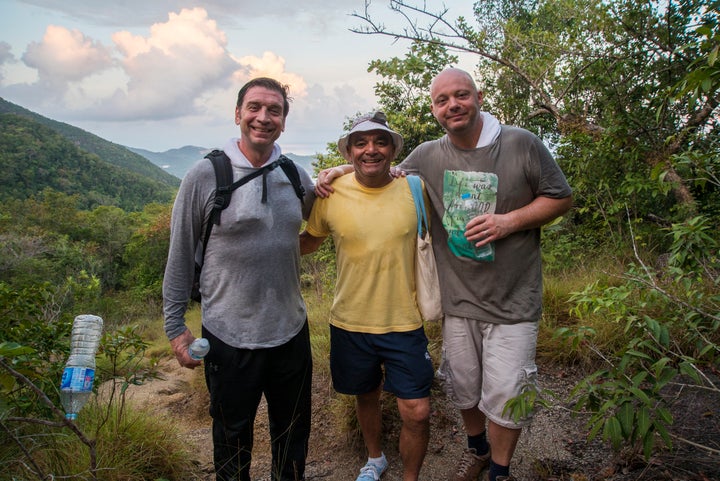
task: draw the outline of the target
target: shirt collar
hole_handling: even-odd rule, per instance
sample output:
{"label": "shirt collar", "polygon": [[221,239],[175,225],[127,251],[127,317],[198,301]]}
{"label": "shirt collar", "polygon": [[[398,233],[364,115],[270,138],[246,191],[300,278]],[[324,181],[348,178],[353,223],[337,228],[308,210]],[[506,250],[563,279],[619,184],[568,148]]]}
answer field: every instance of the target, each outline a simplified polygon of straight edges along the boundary
{"label": "shirt collar", "polygon": [[494,116],[487,112],[480,112],[483,122],[483,126],[480,137],[476,146],[478,148],[485,147],[495,142],[500,133],[500,123]]}

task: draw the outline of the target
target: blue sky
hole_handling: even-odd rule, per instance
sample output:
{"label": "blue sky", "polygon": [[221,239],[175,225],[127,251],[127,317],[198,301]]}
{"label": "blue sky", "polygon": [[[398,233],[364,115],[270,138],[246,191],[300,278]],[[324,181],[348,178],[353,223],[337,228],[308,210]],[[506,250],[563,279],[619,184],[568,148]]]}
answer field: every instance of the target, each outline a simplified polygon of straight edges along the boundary
{"label": "blue sky", "polygon": [[[261,75],[272,76],[290,85],[293,100],[285,131],[279,141],[284,151],[302,154],[325,152],[326,143],[337,139],[347,118],[377,107],[372,87],[379,78],[366,71],[370,60],[404,56],[409,44],[386,36],[356,34],[349,30],[363,24],[350,14],[364,11],[365,0],[216,0],[192,1],[170,0],[0,0],[0,97],[51,118],[75,125],[119,144],[158,151],[189,145],[208,147],[222,146],[227,138],[239,134],[232,118],[237,91],[247,79]],[[472,17],[472,1],[452,0],[426,0],[431,10],[449,9],[448,18]],[[372,16],[387,25],[403,25],[400,17],[389,10],[389,0],[374,0],[370,6]],[[460,65],[469,70],[474,67],[471,58],[463,58]],[[421,6],[422,0],[406,2]]]}

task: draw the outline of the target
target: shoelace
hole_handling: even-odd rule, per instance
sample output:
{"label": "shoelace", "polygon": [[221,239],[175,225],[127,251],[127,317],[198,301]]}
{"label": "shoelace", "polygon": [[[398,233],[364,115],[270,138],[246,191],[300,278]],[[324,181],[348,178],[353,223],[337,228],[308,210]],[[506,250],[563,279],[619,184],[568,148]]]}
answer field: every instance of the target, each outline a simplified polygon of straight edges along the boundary
{"label": "shoelace", "polygon": [[462,476],[466,475],[475,462],[474,456],[469,450],[465,450],[461,458],[458,469],[458,474]]}
{"label": "shoelace", "polygon": [[369,475],[375,480],[379,480],[379,476],[381,469],[382,468],[369,464],[365,466],[360,470],[361,477],[363,475]]}

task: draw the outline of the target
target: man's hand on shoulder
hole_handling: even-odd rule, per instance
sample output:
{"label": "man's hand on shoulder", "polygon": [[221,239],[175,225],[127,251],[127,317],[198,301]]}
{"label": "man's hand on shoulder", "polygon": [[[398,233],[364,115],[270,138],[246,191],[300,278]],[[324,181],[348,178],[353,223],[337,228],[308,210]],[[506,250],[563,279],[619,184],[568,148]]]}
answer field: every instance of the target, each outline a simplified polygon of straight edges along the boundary
{"label": "man's hand on shoulder", "polygon": [[337,166],[330,168],[321,170],[318,174],[317,181],[315,187],[315,192],[318,197],[327,198],[334,190],[331,185],[335,179],[353,171],[353,165],[345,164],[343,165]]}
{"label": "man's hand on shoulder", "polygon": [[407,176],[407,172],[399,168],[399,167],[394,166],[390,168],[390,175],[394,178],[406,177]]}

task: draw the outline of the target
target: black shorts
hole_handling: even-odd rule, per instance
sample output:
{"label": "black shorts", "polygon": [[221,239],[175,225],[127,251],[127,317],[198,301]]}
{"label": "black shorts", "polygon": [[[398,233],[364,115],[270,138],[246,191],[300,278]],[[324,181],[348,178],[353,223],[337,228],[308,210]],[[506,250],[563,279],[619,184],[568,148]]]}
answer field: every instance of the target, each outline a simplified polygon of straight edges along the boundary
{"label": "black shorts", "polygon": [[383,380],[383,365],[385,378],[384,390],[392,393],[401,399],[416,399],[429,397],[434,374],[432,360],[427,350],[428,341],[422,327],[412,331],[381,334],[371,334],[346,331],[331,325],[331,347],[330,362],[333,384],[336,391],[343,394],[354,395],[364,394],[375,390]]}

